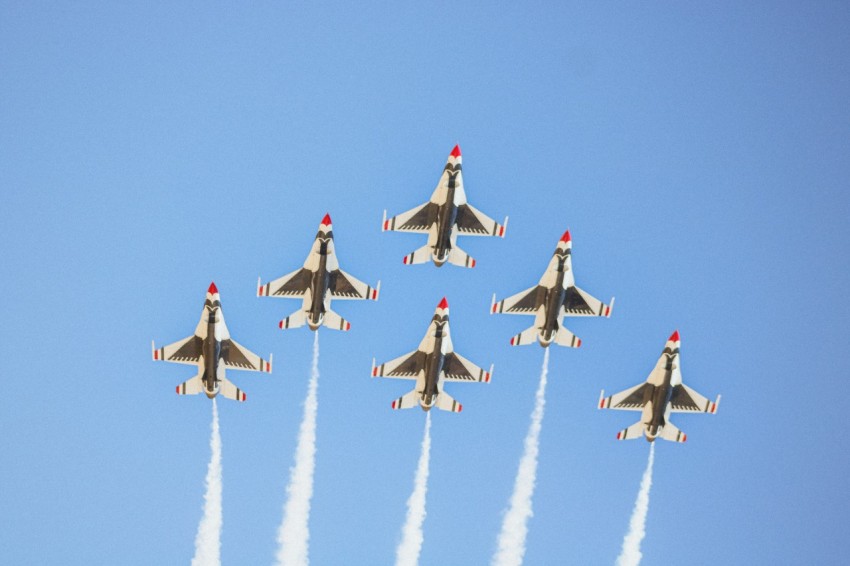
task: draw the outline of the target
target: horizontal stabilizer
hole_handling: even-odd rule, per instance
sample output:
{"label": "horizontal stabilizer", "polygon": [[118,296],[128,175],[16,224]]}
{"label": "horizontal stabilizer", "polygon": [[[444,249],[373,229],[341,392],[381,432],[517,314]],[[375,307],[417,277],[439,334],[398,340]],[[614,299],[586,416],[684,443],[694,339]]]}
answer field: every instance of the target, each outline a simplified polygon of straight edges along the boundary
{"label": "horizontal stabilizer", "polygon": [[616,440],[622,440],[635,439],[643,436],[645,429],[645,423],[639,421],[627,428],[617,433]]}
{"label": "horizontal stabilizer", "polygon": [[177,386],[176,389],[177,394],[182,395],[193,395],[201,393],[204,389],[202,380],[199,374],[189,380]]}
{"label": "horizontal stabilizer", "polygon": [[572,347],[577,348],[581,346],[581,340],[564,327],[562,327],[557,331],[554,342],[559,345],[568,347]]}
{"label": "horizontal stabilizer", "polygon": [[392,409],[396,410],[401,409],[408,409],[417,406],[420,398],[420,395],[415,389],[397,399],[393,401],[391,405]]}
{"label": "horizontal stabilizer", "polygon": [[244,402],[247,398],[246,393],[226,379],[222,378],[219,393],[224,397],[241,402]]}
{"label": "horizontal stabilizer", "polygon": [[673,442],[677,442],[684,443],[687,439],[687,435],[684,433],[673,424],[668,422],[664,426],[659,436],[665,440]]}
{"label": "horizontal stabilizer", "polygon": [[323,326],[336,330],[348,331],[351,327],[350,323],[333,311],[329,310],[325,312],[323,320]]}
{"label": "horizontal stabilizer", "polygon": [[474,268],[476,264],[476,260],[470,256],[464,251],[454,246],[451,251],[448,258],[448,262],[461,267]]}
{"label": "horizontal stabilizer", "polygon": [[306,313],[302,310],[298,310],[279,322],[279,328],[283,330],[301,327],[305,324],[306,320]]}
{"label": "horizontal stabilizer", "polygon": [[407,265],[426,263],[431,259],[431,246],[426,245],[403,257],[403,263]]}
{"label": "horizontal stabilizer", "polygon": [[511,338],[510,343],[513,346],[527,345],[537,341],[539,334],[539,330],[536,326],[532,326]]}
{"label": "horizontal stabilizer", "polygon": [[436,403],[436,407],[442,410],[451,412],[458,413],[462,411],[462,405],[450,396],[444,392],[441,392],[437,397]]}

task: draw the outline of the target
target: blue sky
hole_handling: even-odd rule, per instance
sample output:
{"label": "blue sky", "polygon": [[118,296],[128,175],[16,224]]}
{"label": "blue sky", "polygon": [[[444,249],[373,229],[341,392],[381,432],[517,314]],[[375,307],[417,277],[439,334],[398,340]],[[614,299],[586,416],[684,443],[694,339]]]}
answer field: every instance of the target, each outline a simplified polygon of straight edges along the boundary
{"label": "blue sky", "polygon": [[[201,509],[211,405],[204,397],[177,397],[173,390],[193,369],[150,361],[150,339],[166,344],[193,332],[209,281],[216,281],[233,338],[260,354],[275,353],[273,375],[231,372],[229,378],[249,393],[247,404],[220,402],[224,479],[223,562],[230,564],[271,563],[309,372],[311,332],[280,333],[275,324],[299,303],[255,298],[256,277],[275,278],[302,264],[322,215],[331,213],[341,267],[366,282],[384,282],[379,303],[340,303],[335,307],[354,327],[346,334],[321,331],[317,458],[310,551],[313,564],[392,562],[412,481],[425,417],[421,411],[393,412],[388,406],[410,383],[369,379],[370,359],[388,360],[416,347],[441,296],[450,300],[455,348],[477,364],[497,366],[491,385],[454,384],[446,389],[465,405],[462,415],[435,414],[422,564],[486,564],[492,554],[525,436],[542,358],[540,347],[509,348],[508,338],[531,324],[530,318],[487,315],[491,295],[508,296],[537,282],[563,230],[572,229],[576,283],[599,298],[618,297],[612,319],[572,319],[566,325],[584,340],[580,350],[553,350],[526,564],[611,564],[617,556],[647,456],[646,442],[616,443],[614,435],[637,415],[595,410],[599,390],[618,391],[645,379],[672,330],[681,330],[684,381],[708,397],[724,394],[717,416],[680,415],[674,421],[690,438],[685,445],[660,444],[643,550],[646,564],[842,564],[848,514],[848,426],[847,268],[850,113],[850,8],[839,3],[716,3],[709,6],[597,3],[369,3],[256,3],[247,8],[205,3],[151,6],[147,3],[60,5],[2,2],[0,10],[0,342],[5,392],[0,417],[0,557],[4,563],[160,564],[188,562]],[[463,238],[460,245],[479,261],[475,270],[401,265],[403,255],[424,244],[420,236],[380,233],[381,210],[398,213],[427,200],[454,143],[464,152],[464,178],[470,203],[495,218],[512,217],[505,240]]]}

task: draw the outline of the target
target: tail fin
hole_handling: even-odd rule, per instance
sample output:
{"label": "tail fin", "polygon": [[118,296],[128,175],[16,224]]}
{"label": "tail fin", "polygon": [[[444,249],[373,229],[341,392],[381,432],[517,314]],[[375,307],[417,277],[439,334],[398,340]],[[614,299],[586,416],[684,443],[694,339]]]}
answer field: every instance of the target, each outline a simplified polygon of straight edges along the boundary
{"label": "tail fin", "polygon": [[538,340],[539,330],[537,326],[532,326],[511,338],[510,343],[513,346],[528,345]]}
{"label": "tail fin", "polygon": [[462,411],[462,405],[446,393],[441,391],[437,397],[436,404],[437,408],[446,411],[458,413]]}
{"label": "tail fin", "polygon": [[581,339],[578,338],[563,326],[557,330],[554,342],[558,345],[577,348],[581,346]]}
{"label": "tail fin", "polygon": [[403,259],[403,263],[408,265],[425,263],[431,259],[431,246],[426,244],[426,245],[405,256]]}
{"label": "tail fin", "polygon": [[193,395],[201,393],[204,389],[202,378],[200,372],[199,374],[176,387],[176,391],[178,395]]}
{"label": "tail fin", "polygon": [[417,406],[420,396],[419,392],[414,389],[401,397],[397,399],[392,402],[392,409],[408,409]]}
{"label": "tail fin", "polygon": [[279,322],[279,328],[283,330],[300,327],[304,325],[306,321],[306,313],[300,309],[289,316]]}
{"label": "tail fin", "polygon": [[457,247],[452,248],[448,258],[449,263],[459,266],[469,268],[474,268],[476,264],[476,260],[470,256],[464,251]]}
{"label": "tail fin", "polygon": [[667,422],[662,429],[660,437],[666,440],[673,442],[677,442],[684,443],[687,439],[687,435],[670,422]]}
{"label": "tail fin", "polygon": [[645,429],[645,424],[641,421],[639,421],[627,428],[617,433],[617,440],[635,439],[643,436]]}
{"label": "tail fin", "polygon": [[348,331],[351,327],[350,323],[333,311],[327,310],[324,315],[323,320],[323,326],[336,330]]}
{"label": "tail fin", "polygon": [[226,379],[222,377],[220,386],[219,393],[226,398],[238,401],[243,403],[247,398],[245,392]]}

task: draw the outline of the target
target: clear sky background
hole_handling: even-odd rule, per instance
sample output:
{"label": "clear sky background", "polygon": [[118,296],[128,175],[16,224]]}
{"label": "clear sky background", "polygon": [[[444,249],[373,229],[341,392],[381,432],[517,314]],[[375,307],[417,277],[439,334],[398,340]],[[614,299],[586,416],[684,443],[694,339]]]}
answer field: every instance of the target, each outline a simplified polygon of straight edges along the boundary
{"label": "clear sky background", "polygon": [[[334,303],[353,326],[348,334],[321,330],[317,465],[309,547],[313,564],[388,564],[394,559],[425,422],[422,410],[393,412],[389,402],[409,389],[412,382],[369,379],[371,357],[384,361],[416,348],[442,295],[450,300],[454,345],[467,359],[496,369],[492,384],[449,384],[465,412],[435,414],[422,564],[485,564],[491,557],[520,456],[543,355],[540,347],[510,348],[508,338],[533,323],[531,317],[488,316],[491,295],[507,296],[537,283],[563,230],[571,228],[577,284],[602,300],[618,297],[612,319],[569,319],[567,324],[584,342],[580,349],[553,348],[526,564],[612,564],[620,549],[649,449],[644,440],[618,443],[613,437],[639,414],[595,410],[600,388],[616,392],[644,380],[673,330],[681,331],[684,381],[707,397],[724,394],[718,415],[677,415],[673,420],[689,437],[684,446],[659,442],[644,549],[644,564],[845,564],[850,517],[847,320],[850,148],[850,7],[844,2],[723,2],[710,4],[410,2],[222,3],[0,3],[0,348],[4,391],[0,417],[0,562],[7,564],[187,564],[201,512],[211,413],[207,398],[175,396],[174,386],[194,375],[192,367],[151,362],[150,339],[167,345],[194,331],[210,281],[216,281],[233,338],[262,355],[274,352],[274,374],[228,372],[250,398],[242,404],[220,400],[224,479],[223,563],[271,564],[307,383],[312,332],[279,332],[276,321],[298,308],[298,301],[255,298],[256,278],[276,278],[302,265],[323,214],[331,213],[341,267],[366,282],[383,281],[381,301]],[[428,200],[453,144],[463,147],[465,187],[471,203],[494,218],[511,217],[506,239],[461,238],[459,245],[479,261],[475,270],[402,265],[401,257],[425,243],[422,236],[380,232],[381,210],[396,214]]]}

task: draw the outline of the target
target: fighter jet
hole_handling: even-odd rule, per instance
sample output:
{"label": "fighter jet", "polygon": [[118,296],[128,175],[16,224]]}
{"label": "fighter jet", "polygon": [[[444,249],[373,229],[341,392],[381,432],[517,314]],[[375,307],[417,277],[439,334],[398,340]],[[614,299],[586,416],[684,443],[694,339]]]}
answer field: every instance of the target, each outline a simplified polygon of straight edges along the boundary
{"label": "fighter jet", "polygon": [[257,296],[292,298],[303,297],[302,308],[278,323],[282,330],[303,326],[305,321],[311,330],[316,331],[323,325],[332,329],[347,331],[351,328],[350,323],[330,309],[331,299],[348,300],[365,299],[378,301],[381,282],[374,288],[358,280],[340,269],[335,253],[331,217],[326,213],[320,224],[310,253],[302,268],[294,271],[280,278],[264,284],[258,279]]}
{"label": "fighter jet", "polygon": [[484,382],[489,384],[493,371],[493,365],[488,372],[477,366],[454,351],[449,326],[449,307],[445,296],[438,305],[425,336],[416,350],[376,367],[374,358],[372,364],[372,377],[383,377],[416,380],[416,385],[413,390],[392,402],[392,409],[403,409],[412,408],[418,403],[425,412],[433,407],[452,412],[461,412],[463,406],[442,390],[445,381]]}
{"label": "fighter jet", "polygon": [[508,218],[501,225],[467,203],[462,176],[462,157],[460,148],[457,144],[450,153],[437,187],[428,202],[389,219],[384,211],[382,231],[398,231],[428,234],[428,244],[403,257],[403,264],[417,264],[426,262],[430,259],[439,267],[448,262],[458,266],[474,268],[477,262],[465,252],[456,246],[457,235],[486,236],[504,237]]}
{"label": "fighter jet", "polygon": [[648,442],[652,442],[659,437],[665,440],[677,442],[686,442],[687,436],[669,421],[670,413],[698,412],[715,414],[720,401],[720,395],[712,402],[682,383],[680,363],[680,338],[676,330],[668,340],[660,357],[646,382],[606,398],[601,391],[598,409],[610,409],[642,411],[642,418],[635,424],[617,433],[617,440],[635,439],[644,434]]}
{"label": "fighter jet", "polygon": [[213,282],[208,289],[200,321],[193,335],[164,347],[156,348],[152,340],[152,358],[156,361],[165,361],[198,366],[198,375],[176,387],[177,393],[181,395],[192,395],[204,392],[209,399],[220,393],[227,398],[242,402],[246,400],[246,393],[225,378],[225,369],[232,369],[272,373],[272,356],[266,361],[231,339],[222,312],[219,292]]}
{"label": "fighter jet", "polygon": [[580,347],[582,341],[561,325],[565,316],[599,316],[610,317],[614,303],[614,298],[608,306],[575,285],[571,261],[572,246],[570,233],[568,229],[560,239],[549,264],[538,285],[498,302],[494,293],[491,305],[490,313],[519,314],[535,314],[534,325],[510,339],[511,346],[528,345],[536,338],[542,347],[547,347],[553,342],[561,346]]}

